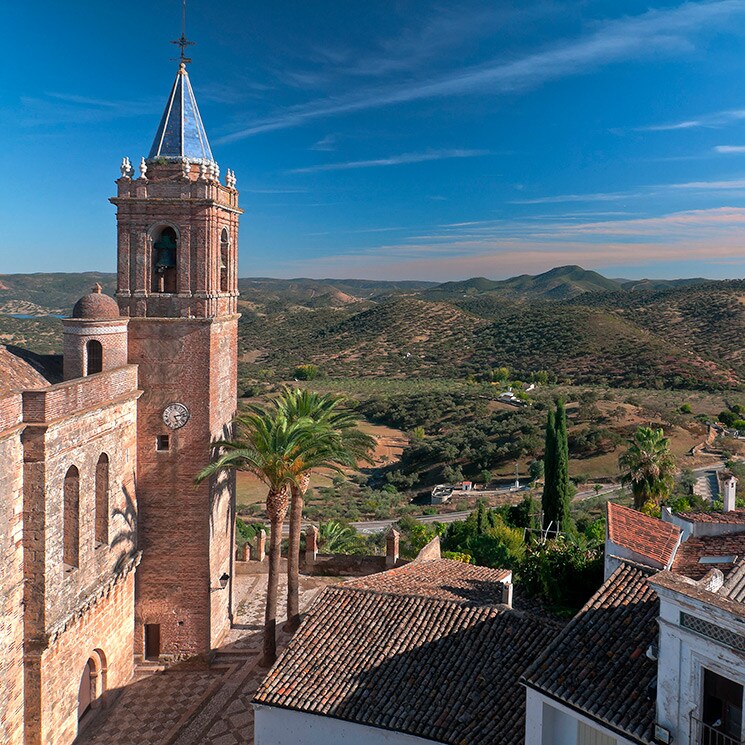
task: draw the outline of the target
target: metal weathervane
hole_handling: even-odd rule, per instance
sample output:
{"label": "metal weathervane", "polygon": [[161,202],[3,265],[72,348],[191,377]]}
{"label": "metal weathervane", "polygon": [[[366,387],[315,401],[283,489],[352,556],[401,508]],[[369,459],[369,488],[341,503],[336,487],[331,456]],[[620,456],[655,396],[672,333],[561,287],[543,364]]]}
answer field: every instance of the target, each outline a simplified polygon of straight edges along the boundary
{"label": "metal weathervane", "polygon": [[182,33],[179,39],[170,42],[180,47],[181,51],[179,60],[183,66],[192,61],[191,58],[186,56],[185,53],[186,48],[195,44],[195,42],[187,40],[185,33],[186,13],[186,0],[182,0]]}

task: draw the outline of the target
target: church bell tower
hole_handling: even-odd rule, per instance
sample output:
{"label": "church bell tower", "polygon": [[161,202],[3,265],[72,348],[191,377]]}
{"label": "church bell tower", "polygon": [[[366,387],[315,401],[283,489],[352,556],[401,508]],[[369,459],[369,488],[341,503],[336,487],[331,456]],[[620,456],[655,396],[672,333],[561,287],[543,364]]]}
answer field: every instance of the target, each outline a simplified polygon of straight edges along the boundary
{"label": "church bell tower", "polygon": [[235,478],[227,474],[195,486],[194,478],[209,461],[209,443],[229,436],[237,402],[237,251],[239,208],[234,173],[227,171],[224,184],[211,151],[189,79],[182,47],[182,59],[148,158],[141,161],[137,179],[128,157],[123,160],[113,203],[117,209],[118,239],[118,299],[121,315],[128,318],[129,362],[139,366],[138,439],[137,493],[139,509],[138,538],[143,557],[136,576],[136,656],[148,659],[175,659],[214,650],[229,627],[232,613]]}

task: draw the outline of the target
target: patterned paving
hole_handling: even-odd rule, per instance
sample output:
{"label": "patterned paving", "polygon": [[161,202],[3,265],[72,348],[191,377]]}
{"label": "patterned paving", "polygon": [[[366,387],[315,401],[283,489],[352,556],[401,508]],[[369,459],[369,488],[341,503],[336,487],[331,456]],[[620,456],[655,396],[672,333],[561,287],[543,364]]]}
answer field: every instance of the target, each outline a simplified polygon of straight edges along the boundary
{"label": "patterned paving", "polygon": [[[250,701],[266,671],[259,666],[266,585],[266,574],[238,576],[236,622],[211,668],[176,667],[144,677],[127,685],[110,708],[98,714],[77,741],[76,745],[232,745],[253,745],[253,712]],[[339,581],[331,578],[301,578],[300,608],[307,608],[326,585]],[[289,636],[282,631],[277,636],[280,648],[288,642]],[[280,598],[286,597],[286,582],[283,575],[280,585]],[[285,618],[279,617],[279,628]]]}
{"label": "patterned paving", "polygon": [[207,694],[218,686],[226,671],[205,670],[197,671],[172,671],[154,674],[128,685],[100,725],[97,721],[91,722],[81,741],[87,745],[161,745],[169,740],[168,736],[171,732],[193,708],[204,700]]}

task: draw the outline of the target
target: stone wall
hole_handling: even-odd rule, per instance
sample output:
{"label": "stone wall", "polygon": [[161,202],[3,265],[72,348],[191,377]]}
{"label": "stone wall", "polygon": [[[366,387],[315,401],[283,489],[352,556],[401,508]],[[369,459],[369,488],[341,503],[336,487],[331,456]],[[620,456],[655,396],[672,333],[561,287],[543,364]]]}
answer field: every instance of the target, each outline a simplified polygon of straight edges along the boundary
{"label": "stone wall", "polygon": [[[24,540],[27,547],[27,613],[34,619],[30,627],[34,636],[41,636],[67,618],[96,585],[107,580],[136,548],[137,507],[135,493],[136,424],[138,392],[130,376],[130,389],[126,393],[122,381],[126,376],[103,374],[53,386],[43,392],[24,392],[24,433],[25,465],[24,521],[28,530]],[[63,563],[64,527],[63,522],[64,480],[71,465],[79,472],[79,565],[73,569]],[[95,539],[95,490],[96,468],[102,453],[109,458],[109,545],[98,545]],[[75,400],[80,406],[66,410],[59,403]],[[124,368],[113,373],[129,373],[134,368]]]}
{"label": "stone wall", "polygon": [[[137,391],[137,368],[127,367],[23,394],[23,462],[24,630],[25,658],[24,683],[26,745],[67,745],[77,734],[78,690],[84,665],[95,649],[102,650],[97,659],[114,663],[110,684],[120,685],[131,677],[133,666],[133,568],[137,547],[137,505],[135,493]],[[77,533],[79,550],[74,564],[63,562],[69,524],[65,510],[65,480],[72,466],[78,475]],[[108,487],[105,501],[96,503],[97,479],[103,454],[108,465]],[[107,542],[97,541],[96,510],[106,509]]]}
{"label": "stone wall", "polygon": [[[91,605],[81,615],[71,618],[66,627],[49,645],[41,655],[37,663],[42,672],[40,679],[30,675],[33,687],[28,698],[35,699],[36,706],[29,708],[29,738],[26,745],[68,745],[74,741],[78,733],[78,694],[82,675],[87,673],[86,662],[92,659],[93,708],[101,706],[130,680],[133,670],[134,566],[124,570],[118,581],[104,590],[102,595],[91,598]],[[40,714],[39,720],[32,718],[34,707]]]}
{"label": "stone wall", "polygon": [[21,438],[22,397],[19,393],[0,399],[0,494],[0,743],[21,743],[23,739],[23,564],[22,544],[23,524],[22,518],[23,472],[23,456]]}

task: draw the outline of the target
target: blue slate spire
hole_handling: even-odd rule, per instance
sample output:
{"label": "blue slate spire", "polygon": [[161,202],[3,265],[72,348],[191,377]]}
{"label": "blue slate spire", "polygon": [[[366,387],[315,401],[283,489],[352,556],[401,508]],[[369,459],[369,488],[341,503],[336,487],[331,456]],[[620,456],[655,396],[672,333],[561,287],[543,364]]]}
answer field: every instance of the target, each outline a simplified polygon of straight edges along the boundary
{"label": "blue slate spire", "polygon": [[184,62],[179,69],[147,160],[162,158],[170,160],[188,159],[193,162],[214,162],[210,147]]}

